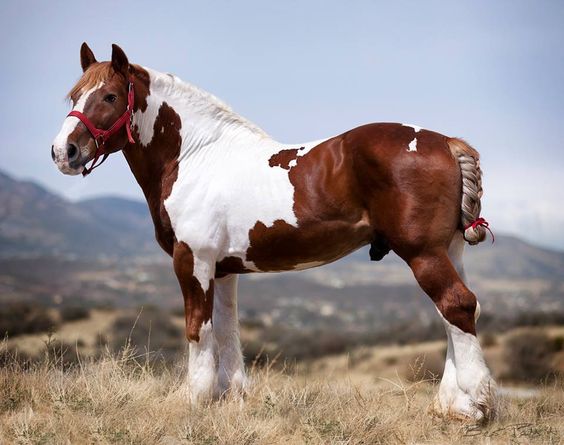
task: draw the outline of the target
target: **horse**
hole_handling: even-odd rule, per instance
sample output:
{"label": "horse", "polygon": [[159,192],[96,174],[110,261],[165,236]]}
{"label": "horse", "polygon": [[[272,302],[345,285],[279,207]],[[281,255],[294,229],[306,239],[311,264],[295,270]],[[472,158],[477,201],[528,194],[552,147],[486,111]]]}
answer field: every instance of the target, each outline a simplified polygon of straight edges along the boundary
{"label": "horse", "polygon": [[371,123],[325,139],[296,144],[280,144],[257,126],[237,114],[216,97],[172,75],[130,63],[122,48],[112,44],[111,61],[98,62],[85,42],[79,51],[83,74],[67,96],[73,105],[52,145],[51,155],[59,170],[66,175],[88,175],[112,154],[121,150],[148,203],[158,243],[171,258],[184,300],[186,336],[190,347],[186,388],[188,400],[197,405],[231,394],[243,398],[249,387],[240,346],[237,307],[237,286],[239,274],[301,270],[327,264],[370,244],[370,259],[378,261],[392,250],[408,264],[421,288],[431,298],[445,326],[448,342],[444,372],[432,409],[440,415],[476,420],[492,418],[496,410],[496,384],[487,366],[475,331],[480,309],[476,296],[466,286],[462,256],[465,242],[474,245],[486,238],[487,221],[480,217],[482,191],[479,153],[466,142],[415,126],[399,123]]}

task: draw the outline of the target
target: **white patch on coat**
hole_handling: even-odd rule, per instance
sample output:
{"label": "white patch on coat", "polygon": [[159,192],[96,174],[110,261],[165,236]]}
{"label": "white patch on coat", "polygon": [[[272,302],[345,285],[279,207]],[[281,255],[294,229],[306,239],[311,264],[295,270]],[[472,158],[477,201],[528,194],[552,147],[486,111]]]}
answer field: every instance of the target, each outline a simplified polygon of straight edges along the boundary
{"label": "white patch on coat", "polygon": [[[410,152],[416,152],[417,150],[417,135],[415,135],[413,140],[409,143],[407,151]],[[417,133],[421,130],[421,127],[415,125],[403,124],[401,125],[413,128],[416,134]]]}
{"label": "white patch on coat", "polygon": [[[76,127],[81,121],[77,117],[71,116],[67,116],[63,122],[62,128],[53,141],[53,149],[55,156],[55,161],[59,169],[65,173],[71,168],[68,166],[67,151],[68,136],[76,129]],[[72,111],[84,112],[85,105],[88,99],[95,91],[103,86],[103,83],[99,83],[98,85],[84,92],[76,103],[72,109]],[[83,157],[88,155],[88,153],[81,152]],[[80,147],[80,149],[85,149],[85,147]]]}
{"label": "white patch on coat", "polygon": [[199,334],[200,338],[199,342],[190,342],[189,349],[188,384],[191,404],[197,405],[211,400],[213,396],[213,392],[217,382],[216,363],[216,342],[213,333],[211,321],[208,321],[201,326]]}
{"label": "white patch on coat", "polygon": [[[133,124],[136,128],[139,135],[138,142],[145,147],[151,143],[154,135],[154,124],[159,112],[163,99],[157,95],[151,93],[146,97],[147,106],[144,112],[139,110],[134,113]],[[164,124],[160,132],[164,133]],[[150,90],[153,89],[152,80],[151,82]]]}
{"label": "white patch on coat", "polygon": [[417,133],[422,129],[422,127],[415,125],[407,124],[403,123],[402,126],[410,127],[414,129],[416,134]]}

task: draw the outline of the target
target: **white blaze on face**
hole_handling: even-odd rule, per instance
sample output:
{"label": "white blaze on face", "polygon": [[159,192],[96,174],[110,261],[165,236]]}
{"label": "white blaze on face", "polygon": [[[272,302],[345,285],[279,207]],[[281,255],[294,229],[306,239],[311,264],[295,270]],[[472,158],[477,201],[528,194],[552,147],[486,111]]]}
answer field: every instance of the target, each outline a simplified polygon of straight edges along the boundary
{"label": "white blaze on face", "polygon": [[[80,173],[81,169],[74,169],[69,166],[67,154],[68,137],[73,132],[80,121],[77,117],[71,116],[67,116],[60,131],[53,142],[53,151],[55,158],[54,160],[60,170],[66,174],[76,174]],[[97,86],[90,89],[83,93],[73,108],[72,111],[84,112],[84,108],[87,101],[91,94],[102,86],[102,84],[98,84]],[[83,147],[79,147],[82,156],[87,156],[88,152],[82,152]]]}

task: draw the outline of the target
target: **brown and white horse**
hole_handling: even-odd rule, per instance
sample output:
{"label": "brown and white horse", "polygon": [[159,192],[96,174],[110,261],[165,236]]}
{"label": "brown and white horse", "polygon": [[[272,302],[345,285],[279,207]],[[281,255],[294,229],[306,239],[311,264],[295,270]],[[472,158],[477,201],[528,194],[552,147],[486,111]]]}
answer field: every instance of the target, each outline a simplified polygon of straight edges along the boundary
{"label": "brown and white horse", "polygon": [[435,407],[439,413],[477,419],[492,417],[494,410],[495,386],[476,337],[475,321],[480,313],[476,297],[465,285],[462,255],[465,240],[473,245],[485,239],[487,225],[480,217],[481,177],[478,153],[463,141],[406,124],[380,123],[365,125],[324,140],[290,145],[278,143],[256,126],[233,112],[215,97],[173,76],[129,63],[123,51],[114,44],[111,62],[97,62],[87,44],[81,45],[82,76],[69,94],[73,106],[52,146],[52,158],[64,174],[90,173],[86,163],[121,149],[148,202],[160,246],[171,256],[185,304],[186,336],[190,343],[188,386],[192,402],[206,401],[229,391],[243,393],[248,385],[239,342],[237,307],[237,278],[242,273],[299,270],[327,264],[369,243],[371,260],[379,260],[392,249],[408,264],[421,288],[429,295],[443,319],[448,337],[446,364]]}

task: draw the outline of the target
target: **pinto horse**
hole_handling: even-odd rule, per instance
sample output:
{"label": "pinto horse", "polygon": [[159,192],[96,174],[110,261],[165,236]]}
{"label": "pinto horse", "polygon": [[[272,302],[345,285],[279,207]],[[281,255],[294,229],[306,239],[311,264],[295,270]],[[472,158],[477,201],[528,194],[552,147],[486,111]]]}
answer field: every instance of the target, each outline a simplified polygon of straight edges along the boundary
{"label": "pinto horse", "polygon": [[481,178],[478,152],[463,141],[414,126],[396,123],[375,123],[359,127],[328,139],[289,145],[276,142],[255,125],[236,114],[215,97],[173,76],[130,63],[122,49],[113,44],[111,62],[98,62],[85,42],[80,51],[83,75],[69,93],[73,106],[52,146],[52,156],[60,171],[69,175],[90,174],[99,158],[121,150],[146,198],[155,227],[157,242],[171,257],[184,299],[187,340],[190,348],[187,386],[192,403],[210,400],[227,392],[243,395],[248,385],[240,346],[237,307],[237,276],[243,273],[299,270],[328,264],[370,243],[370,259],[380,260],[392,249],[412,270],[417,282],[433,301],[445,325],[448,341],[446,364],[434,408],[440,414],[473,419],[489,418],[494,414],[495,384],[485,363],[474,326],[480,310],[475,295],[465,286],[462,256],[465,241],[473,245],[485,239],[487,224],[480,216]]}

